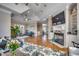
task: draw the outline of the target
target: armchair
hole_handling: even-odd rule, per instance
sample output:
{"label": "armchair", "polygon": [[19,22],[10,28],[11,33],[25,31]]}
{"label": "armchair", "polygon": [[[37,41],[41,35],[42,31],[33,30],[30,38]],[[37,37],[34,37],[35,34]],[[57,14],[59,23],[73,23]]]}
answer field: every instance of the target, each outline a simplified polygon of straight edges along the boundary
{"label": "armchair", "polygon": [[2,42],[0,42],[0,49],[3,49],[4,50],[6,46],[7,42],[8,41],[2,40]]}

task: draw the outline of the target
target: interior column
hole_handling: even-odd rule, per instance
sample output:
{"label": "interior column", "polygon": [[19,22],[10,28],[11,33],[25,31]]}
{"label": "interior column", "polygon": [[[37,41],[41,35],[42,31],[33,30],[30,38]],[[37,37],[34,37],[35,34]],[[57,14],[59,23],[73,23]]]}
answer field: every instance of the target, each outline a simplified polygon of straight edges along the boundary
{"label": "interior column", "polygon": [[52,18],[51,14],[48,18],[48,38],[50,41],[52,34],[51,36],[52,26]]}

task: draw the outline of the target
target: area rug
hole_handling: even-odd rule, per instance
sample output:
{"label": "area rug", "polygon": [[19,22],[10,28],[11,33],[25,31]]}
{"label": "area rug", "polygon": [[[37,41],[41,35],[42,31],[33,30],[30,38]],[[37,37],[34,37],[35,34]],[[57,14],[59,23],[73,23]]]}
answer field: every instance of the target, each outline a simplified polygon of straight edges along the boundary
{"label": "area rug", "polygon": [[32,56],[64,56],[65,54],[61,52],[55,51],[50,48],[44,47],[45,46],[41,46],[34,44],[26,43],[25,46],[24,45],[21,49],[21,51],[27,55]]}

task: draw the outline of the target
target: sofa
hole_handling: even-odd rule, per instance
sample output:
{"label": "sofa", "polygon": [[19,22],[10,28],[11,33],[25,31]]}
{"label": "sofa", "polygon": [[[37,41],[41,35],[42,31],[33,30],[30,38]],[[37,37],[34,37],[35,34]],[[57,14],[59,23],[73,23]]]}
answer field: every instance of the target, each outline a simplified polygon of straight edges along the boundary
{"label": "sofa", "polygon": [[79,48],[73,47],[69,47],[69,56],[79,56]]}
{"label": "sofa", "polygon": [[34,32],[32,31],[26,31],[24,35],[25,37],[25,35],[28,36],[34,36]]}
{"label": "sofa", "polygon": [[3,49],[4,50],[6,46],[7,42],[6,40],[2,40],[1,42],[0,40],[0,49]]}
{"label": "sofa", "polygon": [[73,47],[69,47],[69,55],[72,56],[79,56],[79,41],[72,41],[73,45]]}

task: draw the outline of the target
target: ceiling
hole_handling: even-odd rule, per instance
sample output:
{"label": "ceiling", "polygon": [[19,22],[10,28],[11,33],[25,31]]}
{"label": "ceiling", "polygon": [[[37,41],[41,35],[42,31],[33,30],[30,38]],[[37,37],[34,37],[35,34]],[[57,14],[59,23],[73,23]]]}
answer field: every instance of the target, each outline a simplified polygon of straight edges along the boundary
{"label": "ceiling", "polygon": [[[1,7],[10,11],[14,14],[13,19],[14,19],[18,22],[19,20],[19,22],[23,22],[24,24],[24,19],[26,19],[26,18],[30,20],[32,20],[30,19],[39,21],[41,20],[43,22],[44,20],[45,22],[49,15],[50,15],[54,16],[64,10],[65,10],[67,4],[65,3],[3,3],[1,4],[0,5]],[[20,21],[19,18],[18,17],[20,17]],[[17,20],[17,18],[18,18],[18,19]]]}
{"label": "ceiling", "polygon": [[30,7],[23,5],[25,4],[19,3],[21,4],[13,3],[2,3],[1,5],[6,7],[17,12],[18,13],[22,13],[28,10],[29,8]]}

